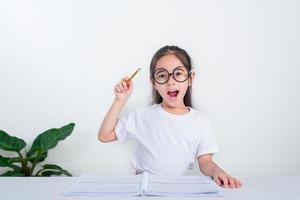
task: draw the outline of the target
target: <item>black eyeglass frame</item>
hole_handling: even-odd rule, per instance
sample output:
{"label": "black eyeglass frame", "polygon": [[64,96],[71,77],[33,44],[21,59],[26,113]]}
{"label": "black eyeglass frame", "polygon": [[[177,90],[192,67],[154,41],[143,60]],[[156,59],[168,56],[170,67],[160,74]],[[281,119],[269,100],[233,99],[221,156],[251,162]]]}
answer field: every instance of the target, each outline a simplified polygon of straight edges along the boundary
{"label": "black eyeglass frame", "polygon": [[[173,76],[173,79],[176,81],[181,83],[186,81],[191,75],[192,71],[190,70],[188,70],[188,68],[186,66],[179,66],[175,68],[172,73],[170,73],[164,68],[158,68],[154,71],[152,75],[152,79],[157,83],[160,84],[164,84],[168,82],[170,78],[170,76]],[[174,75],[176,71],[178,68],[182,68],[183,67],[186,69],[188,73],[188,74],[185,80],[181,81],[178,81],[175,77]],[[159,82],[155,79],[155,75],[158,70],[161,70],[166,71],[167,75],[168,73],[168,77],[166,81],[162,83],[163,82]]]}

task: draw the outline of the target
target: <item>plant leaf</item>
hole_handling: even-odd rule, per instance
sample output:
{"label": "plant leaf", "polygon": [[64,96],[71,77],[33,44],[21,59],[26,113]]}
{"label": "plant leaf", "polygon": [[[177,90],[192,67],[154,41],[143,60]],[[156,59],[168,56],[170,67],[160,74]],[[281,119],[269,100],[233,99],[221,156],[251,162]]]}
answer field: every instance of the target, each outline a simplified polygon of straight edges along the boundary
{"label": "plant leaf", "polygon": [[49,177],[50,176],[54,176],[55,175],[56,176],[60,176],[62,173],[59,171],[43,171],[41,174],[41,176]]}
{"label": "plant leaf", "polygon": [[4,157],[0,155],[0,167],[9,167],[14,169],[15,170],[21,170],[22,168],[18,166],[13,164],[13,163],[17,162],[21,162],[19,161],[19,157],[10,158]]}
{"label": "plant leaf", "polygon": [[59,166],[54,164],[47,164],[43,165],[43,168],[46,169],[60,170],[64,170]]}
{"label": "plant leaf", "polygon": [[0,131],[0,149],[2,149],[8,151],[13,151],[18,152],[23,149],[26,145],[26,142],[22,139],[12,136],[11,136],[5,132],[1,130]]}
{"label": "plant leaf", "polygon": [[22,168],[16,165],[13,165],[13,164],[9,166],[11,168],[15,170],[16,172],[17,170],[20,171],[22,170]]}
{"label": "plant leaf", "polygon": [[41,176],[49,176],[56,175],[58,176],[63,174],[67,176],[72,176],[72,174],[60,167],[60,166],[52,164],[47,164],[43,166],[43,171],[41,172]]}
{"label": "plant leaf", "polygon": [[11,163],[11,158],[4,157],[0,155],[0,166],[3,167],[9,166],[13,163]]}
{"label": "plant leaf", "polygon": [[[42,154],[41,154],[39,158],[36,162],[41,162],[45,160],[47,156],[48,152],[47,151],[45,152]],[[33,157],[30,157],[28,153],[27,155],[28,161],[32,162],[30,163],[34,162],[35,159],[37,155]]]}
{"label": "plant leaf", "polygon": [[23,174],[20,170],[16,170],[14,171],[8,171],[0,175],[1,176],[5,176],[9,177],[16,176],[25,176],[25,174]]}
{"label": "plant leaf", "polygon": [[75,125],[74,123],[71,123],[67,125],[60,128],[56,128],[50,129],[44,132],[37,136],[37,137],[34,141],[30,150],[28,153],[29,156],[31,156],[36,152],[38,152],[38,154],[42,154],[49,150],[50,149],[55,147],[60,140],[63,140],[72,133],[73,130]]}

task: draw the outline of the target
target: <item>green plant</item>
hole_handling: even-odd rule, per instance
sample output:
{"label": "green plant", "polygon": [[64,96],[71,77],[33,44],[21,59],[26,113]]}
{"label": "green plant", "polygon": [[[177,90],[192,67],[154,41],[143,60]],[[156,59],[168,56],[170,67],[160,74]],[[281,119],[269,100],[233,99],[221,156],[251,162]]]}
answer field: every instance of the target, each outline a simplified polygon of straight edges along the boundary
{"label": "green plant", "polygon": [[35,170],[38,163],[44,161],[48,154],[48,150],[54,148],[60,140],[63,140],[72,133],[75,125],[73,122],[60,128],[53,128],[46,131],[37,136],[34,141],[28,153],[25,148],[27,144],[24,140],[10,135],[0,129],[0,149],[7,151],[15,152],[18,156],[9,158],[0,155],[0,167],[8,167],[12,169],[4,173],[0,176],[40,176],[63,175],[72,176],[68,171],[63,169],[57,165],[49,164],[43,165],[41,169],[37,171]]}

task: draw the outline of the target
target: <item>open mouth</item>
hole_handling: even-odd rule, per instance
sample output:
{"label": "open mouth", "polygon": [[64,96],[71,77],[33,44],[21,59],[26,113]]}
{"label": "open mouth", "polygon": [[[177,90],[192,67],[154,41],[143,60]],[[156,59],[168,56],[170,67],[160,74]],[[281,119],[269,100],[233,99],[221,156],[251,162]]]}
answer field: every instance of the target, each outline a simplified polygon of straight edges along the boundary
{"label": "open mouth", "polygon": [[178,90],[171,90],[173,91],[168,91],[167,94],[171,97],[177,97],[177,96],[179,92]]}

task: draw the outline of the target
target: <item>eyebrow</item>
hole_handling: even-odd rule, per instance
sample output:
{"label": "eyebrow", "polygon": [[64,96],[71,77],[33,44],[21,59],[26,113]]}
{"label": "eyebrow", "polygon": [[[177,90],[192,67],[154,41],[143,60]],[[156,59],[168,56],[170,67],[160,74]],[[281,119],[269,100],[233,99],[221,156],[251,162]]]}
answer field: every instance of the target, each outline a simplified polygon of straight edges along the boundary
{"label": "eyebrow", "polygon": [[[166,68],[162,67],[156,66],[154,71],[155,71],[159,72],[161,70],[165,70],[169,72]],[[173,71],[177,68],[182,67],[187,68],[185,66],[181,65],[177,66],[173,69]],[[183,71],[182,68],[181,70]]]}

